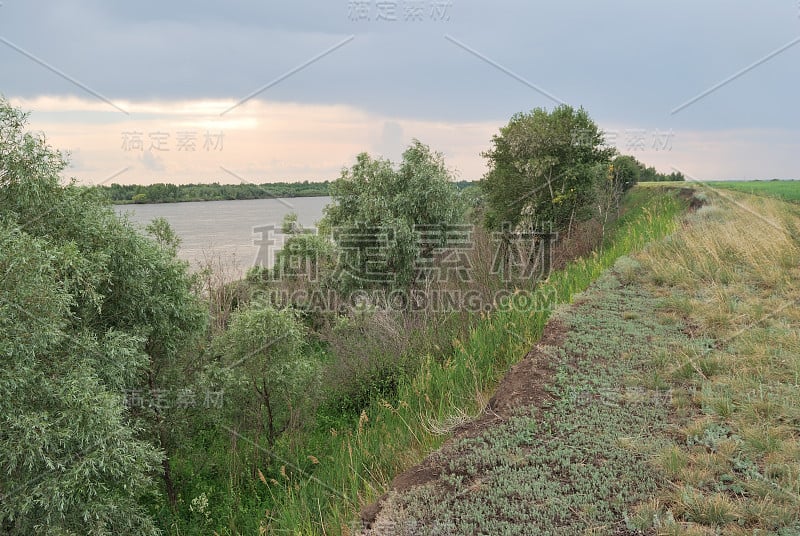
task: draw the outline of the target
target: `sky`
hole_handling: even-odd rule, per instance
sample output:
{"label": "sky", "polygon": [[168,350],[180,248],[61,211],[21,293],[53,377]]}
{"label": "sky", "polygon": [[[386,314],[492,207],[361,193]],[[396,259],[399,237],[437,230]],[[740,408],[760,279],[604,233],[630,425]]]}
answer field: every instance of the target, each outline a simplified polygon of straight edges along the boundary
{"label": "sky", "polygon": [[85,184],[176,182],[254,182],[334,180],[363,151],[396,161],[414,137],[442,152],[457,178],[471,181],[483,177],[492,137],[516,113],[563,103],[584,108],[606,133],[607,143],[666,173],[676,170],[699,180],[800,178],[800,110],[797,87],[800,80],[800,4],[797,0],[644,2],[640,0],[577,1],[373,0],[215,1],[1,0],[0,5],[0,94],[30,113],[30,129],[44,132],[50,144],[71,154],[68,175]]}

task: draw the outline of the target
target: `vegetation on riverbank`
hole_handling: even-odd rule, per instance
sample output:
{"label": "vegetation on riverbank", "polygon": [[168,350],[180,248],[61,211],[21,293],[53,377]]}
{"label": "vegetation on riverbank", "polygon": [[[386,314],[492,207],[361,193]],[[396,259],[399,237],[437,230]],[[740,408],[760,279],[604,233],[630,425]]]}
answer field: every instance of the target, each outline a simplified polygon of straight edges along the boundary
{"label": "vegetation on riverbank", "polygon": [[450,534],[566,535],[590,533],[617,534],[626,532],[626,514],[656,491],[661,481],[646,459],[628,446],[666,432],[667,413],[663,400],[666,393],[642,388],[625,381],[637,371],[644,371],[660,346],[679,339],[681,333],[659,324],[653,312],[653,295],[634,286],[621,284],[636,264],[626,256],[616,262],[621,274],[605,273],[589,290],[576,296],[576,304],[559,307],[550,318],[543,339],[501,383],[489,409],[476,422],[467,424],[439,451],[435,452],[415,475],[422,484],[392,493],[383,501],[377,519],[372,520],[369,535],[445,533]]}
{"label": "vegetation on riverbank", "polygon": [[689,194],[683,189],[636,189],[632,163],[607,149],[588,113],[565,106],[516,115],[494,140],[490,177],[477,187],[458,189],[442,155],[415,140],[397,163],[363,154],[330,187],[331,202],[318,234],[308,233],[289,216],[281,229],[288,238],[275,263],[254,268],[246,280],[229,282],[208,269],[192,275],[175,256],[180,242],[164,220],[155,220],[142,235],[124,217],[116,216],[102,190],[60,182],[67,161],[38,135],[25,132],[26,116],[2,100],[0,108],[0,242],[0,266],[7,276],[0,287],[0,346],[7,364],[1,370],[0,524],[10,534],[81,533],[167,533],[346,532],[360,509],[379,495],[395,475],[441,444],[453,427],[481,409],[502,375],[536,340],[551,309],[586,287],[619,257],[671,232]]}
{"label": "vegetation on riverbank", "polygon": [[[303,197],[324,197],[330,195],[331,181],[276,182],[257,184],[246,183],[236,184],[205,183],[199,184],[180,184],[158,183],[146,185],[122,185],[114,183],[110,185],[101,185],[96,187],[114,204],[195,202],[208,201],[265,199]],[[475,184],[470,181],[456,181],[455,186],[460,190]]]}
{"label": "vegetation on riverbank", "polygon": [[[274,502],[262,525],[277,532],[294,529],[304,533],[347,533],[361,508],[386,491],[393,477],[420,460],[429,452],[438,447],[453,429],[481,411],[499,381],[511,365],[524,356],[537,339],[553,307],[569,301],[577,293],[583,290],[618,258],[672,232],[685,205],[673,195],[654,190],[632,191],[626,202],[626,212],[601,250],[569,264],[530,294],[523,292],[511,297],[503,307],[489,315],[479,315],[468,333],[453,341],[451,349],[425,355],[418,371],[400,380],[393,398],[375,394],[360,415],[321,428],[296,443],[291,442],[275,458],[284,460],[274,464],[265,487]],[[308,462],[313,457],[319,464]]]}
{"label": "vegetation on riverbank", "polygon": [[128,185],[110,184],[96,187],[114,204],[148,203],[163,203],[260,199],[329,196],[330,181],[318,182],[303,181],[291,183],[283,182],[256,184],[245,183],[239,184],[169,184],[159,183],[147,185]]}

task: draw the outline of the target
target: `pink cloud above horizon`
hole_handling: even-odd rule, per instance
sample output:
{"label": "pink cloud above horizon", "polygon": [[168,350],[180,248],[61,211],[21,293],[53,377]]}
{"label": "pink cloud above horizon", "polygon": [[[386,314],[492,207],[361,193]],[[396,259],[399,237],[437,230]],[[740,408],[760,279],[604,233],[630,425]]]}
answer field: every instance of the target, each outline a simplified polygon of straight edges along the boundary
{"label": "pink cloud above horizon", "polygon": [[[103,102],[71,97],[45,96],[32,99],[10,99],[13,104],[31,112],[30,129],[44,132],[51,146],[71,153],[71,165],[66,174],[85,184],[112,182],[128,184],[207,182],[237,182],[316,181],[337,179],[342,168],[351,165],[356,155],[364,151],[396,160],[414,137],[442,152],[459,179],[473,180],[481,178],[487,169],[481,153],[490,147],[491,138],[508,118],[479,122],[445,122],[375,115],[351,106],[289,103],[252,100],[221,116],[235,101],[201,100],[118,102],[129,114],[122,114]],[[749,129],[710,131],[673,131],[649,125],[600,124],[601,128],[617,136],[613,146],[666,173],[675,169],[699,179],[750,178],[791,178],[796,167],[797,132],[777,129]]]}

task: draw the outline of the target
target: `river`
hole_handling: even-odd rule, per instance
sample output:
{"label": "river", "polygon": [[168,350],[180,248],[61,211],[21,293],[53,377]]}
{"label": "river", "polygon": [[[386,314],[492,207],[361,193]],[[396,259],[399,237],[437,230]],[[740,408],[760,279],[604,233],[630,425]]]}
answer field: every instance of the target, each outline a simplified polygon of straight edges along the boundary
{"label": "river", "polygon": [[[306,228],[313,227],[322,218],[324,206],[331,202],[329,197],[299,197],[293,198],[173,203],[121,205],[114,206],[117,213],[127,214],[131,221],[143,227],[157,217],[164,217],[182,241],[178,256],[189,262],[193,271],[210,264],[218,270],[223,270],[228,278],[241,278],[259,257],[259,241],[264,235],[253,229],[265,226],[273,226],[279,231],[284,216],[292,212],[297,213],[299,222]],[[260,246],[272,249],[270,257],[276,246]]]}

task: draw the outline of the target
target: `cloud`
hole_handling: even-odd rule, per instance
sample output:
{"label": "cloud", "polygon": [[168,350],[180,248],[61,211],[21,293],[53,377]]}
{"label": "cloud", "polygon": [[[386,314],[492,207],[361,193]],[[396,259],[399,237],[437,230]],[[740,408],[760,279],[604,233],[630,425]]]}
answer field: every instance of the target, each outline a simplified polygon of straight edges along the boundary
{"label": "cloud", "polygon": [[158,155],[154,155],[152,150],[146,150],[138,158],[139,161],[147,171],[158,173],[165,171],[166,167],[164,163],[164,159]]}
{"label": "cloud", "polygon": [[[674,131],[674,149],[642,155],[664,170],[684,165],[710,177],[800,175],[792,151],[800,134],[800,106],[796,105],[800,43],[772,57],[770,53],[791,42],[800,32],[800,13],[794,1],[759,3],[719,0],[650,3],[631,0],[550,2],[451,0],[445,17],[437,18],[428,0],[418,21],[408,16],[406,2],[396,2],[396,20],[381,19],[373,0],[367,18],[355,17],[350,2],[232,0],[223,5],[214,1],[130,2],[26,0],[2,5],[0,36],[14,47],[0,42],[3,93],[33,113],[32,122],[57,146],[82,152],[72,171],[82,179],[99,181],[130,165],[126,180],[227,180],[220,165],[257,180],[316,180],[333,177],[364,149],[396,159],[413,136],[441,151],[464,178],[480,178],[486,167],[480,153],[488,148],[490,138],[514,113],[554,104],[527,84],[535,84],[574,106],[584,106],[603,128]],[[141,132],[147,144],[152,132],[168,132],[171,151],[156,154],[146,167],[143,154],[122,149],[124,131]],[[201,150],[207,133],[224,133],[223,150],[178,151],[178,133],[194,131]],[[669,112],[751,65],[755,67],[675,114]],[[258,97],[220,116],[224,111],[259,89]],[[350,35],[354,39],[326,56],[321,53]],[[455,45],[448,35],[471,48],[477,55]],[[91,93],[105,96],[125,114]]]}
{"label": "cloud", "polygon": [[[375,114],[353,106],[251,101],[241,107],[234,119],[209,113],[219,103],[204,101],[130,101],[131,109],[148,111],[127,116],[112,114],[114,120],[98,121],[94,116],[109,113],[93,109],[92,101],[50,98],[26,102],[36,110],[39,103],[44,112],[32,112],[30,129],[45,131],[49,143],[74,155],[69,173],[84,183],[100,183],[124,169],[130,169],[114,181],[128,183],[237,181],[223,167],[247,182],[330,180],[337,178],[342,168],[350,166],[358,153],[366,151],[396,160],[413,137],[444,153],[446,163],[460,179],[480,179],[486,171],[486,160],[481,156],[507,118],[479,122],[418,120]],[[672,129],[660,122],[635,123],[599,122],[601,128],[614,135],[612,143],[620,152],[630,154],[664,172],[675,168],[702,179],[798,177],[796,162],[797,132],[792,129],[757,128],[741,129]]]}
{"label": "cloud", "polygon": [[106,112],[95,108],[91,100],[48,97],[13,103],[36,110],[31,114],[31,128],[45,131],[53,147],[69,150],[80,148],[80,158],[73,162],[70,172],[78,179],[90,183],[102,182],[121,169],[131,167],[120,180],[126,183],[235,181],[222,167],[251,182],[311,180],[332,180],[362,152],[382,153],[396,160],[414,136],[445,153],[448,164],[461,170],[466,178],[480,178],[485,166],[479,154],[497,126],[496,122],[468,123],[405,120],[372,114],[355,107],[340,105],[314,105],[253,100],[238,108],[236,117],[208,113],[220,103],[204,101],[130,101],[131,115],[113,114],[104,120]]}
{"label": "cloud", "polygon": [[[429,1],[419,21],[407,20],[398,1],[396,21],[379,20],[375,1],[367,20],[353,20],[348,2],[299,0],[291,3],[235,0],[224,5],[214,2],[107,2],[84,0],[55,4],[42,0],[5,3],[0,35],[115,102],[237,100],[293,71],[347,36],[356,36],[349,44],[297,71],[265,91],[260,98],[275,102],[353,106],[375,115],[434,121],[485,121],[553,103],[498,68],[497,64],[576,106],[583,105],[600,121],[648,122],[670,121],[673,128],[791,127],[800,121],[800,107],[794,106],[800,46],[791,48],[674,116],[669,111],[795,38],[800,30],[796,2],[747,3],[718,0],[648,3],[620,0],[599,3],[582,0],[558,3],[508,1],[451,0],[446,20],[435,20]],[[0,60],[4,69],[3,90],[8,96],[69,95],[85,97],[88,93],[9,47],[0,44]],[[478,51],[485,59],[478,58],[444,39],[449,34]]]}
{"label": "cloud", "polygon": [[382,131],[379,139],[374,148],[376,154],[395,162],[398,161],[407,144],[404,135],[403,127],[397,121],[385,121],[382,127]]}

